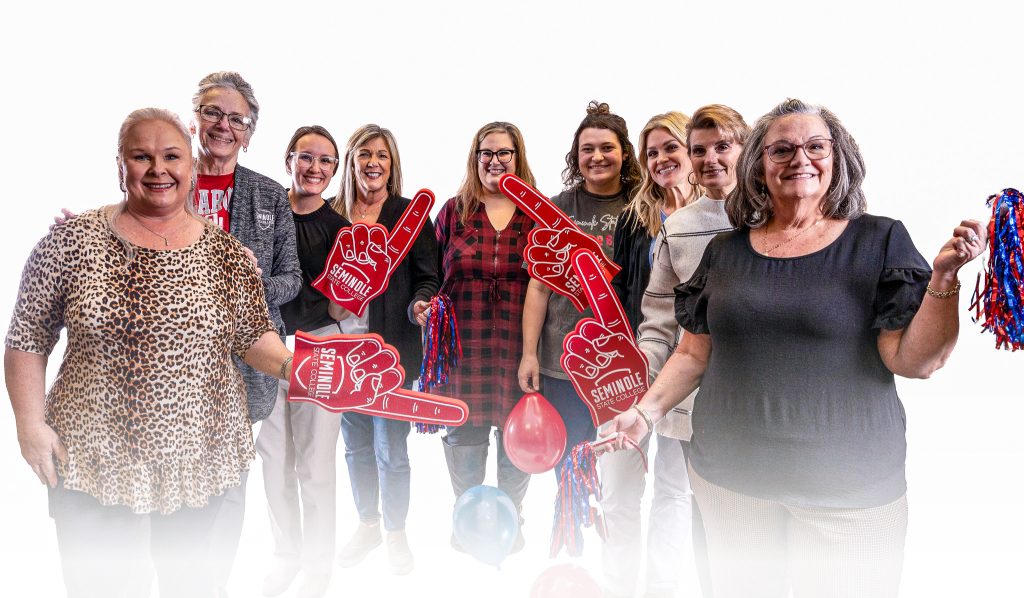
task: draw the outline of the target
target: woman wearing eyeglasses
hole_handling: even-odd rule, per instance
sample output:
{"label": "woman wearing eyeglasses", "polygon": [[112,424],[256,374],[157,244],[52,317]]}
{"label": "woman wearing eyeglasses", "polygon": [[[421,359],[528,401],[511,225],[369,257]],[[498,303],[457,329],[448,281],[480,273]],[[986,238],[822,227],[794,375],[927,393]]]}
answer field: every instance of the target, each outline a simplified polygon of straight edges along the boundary
{"label": "woman wearing eyeglasses", "polygon": [[[324,594],[329,584],[335,545],[336,507],[335,458],[341,415],[327,411],[314,404],[287,401],[287,381],[281,381],[273,411],[261,424],[256,448],[262,459],[262,470],[274,544],[275,565],[262,584],[264,596],[275,596],[285,592],[300,571],[305,573],[296,595],[302,598],[318,598]],[[291,177],[291,186],[288,190],[303,281],[299,294],[281,307],[289,349],[294,349],[294,334],[299,330],[317,336],[339,334],[341,330],[335,317],[343,312],[311,285],[320,276],[338,231],[349,223],[322,198],[339,166],[339,150],[333,136],[320,125],[298,127],[285,150],[285,170]]]}
{"label": "woman wearing eyeglasses", "polygon": [[[608,105],[594,101],[588,106],[586,115],[577,128],[563,174],[566,190],[552,198],[552,202],[573,219],[584,232],[597,238],[606,257],[613,259],[613,243],[616,226],[631,194],[641,183],[641,170],[623,118],[610,112]],[[554,293],[541,281],[533,279],[529,283],[523,315],[523,352],[518,375],[523,392],[541,391],[560,414],[565,424],[567,435],[566,454],[578,443],[595,439],[595,430],[589,410],[576,392],[560,364],[564,339],[583,317],[593,317],[592,310],[577,311],[568,298]],[[557,470],[561,479],[562,464]]]}
{"label": "woman wearing eyeglasses", "polygon": [[797,100],[786,100],[757,122],[739,158],[736,188],[725,202],[734,231],[713,238],[691,278],[676,289],[676,317],[687,332],[638,407],[616,417],[614,428],[639,441],[664,414],[700,385],[694,408],[690,479],[706,527],[713,591],[716,598],[794,597],[890,597],[898,594],[907,522],[905,415],[895,388],[894,375],[925,379],[944,364],[955,344],[958,331],[958,269],[983,251],[986,232],[977,221],[962,221],[928,267],[901,222],[865,213],[864,164],[857,144],[833,113]]}
{"label": "woman wearing eyeglasses", "polygon": [[[251,85],[236,72],[222,71],[209,74],[200,81],[192,100],[194,116],[192,131],[198,142],[198,175],[194,198],[195,211],[239,240],[254,260],[261,275],[270,316],[280,334],[285,333],[279,305],[294,298],[303,284],[296,252],[294,227],[287,195],[283,187],[273,180],[238,164],[239,154],[248,148],[258,120],[259,106]],[[240,538],[244,512],[246,476],[240,485],[228,491],[215,526],[216,530],[211,545],[211,556],[222,591],[228,580]],[[254,423],[267,417],[273,408],[278,390],[278,380],[261,373],[235,358],[246,384],[250,420]]]}
{"label": "woman wearing eyeglasses", "polygon": [[[342,415],[341,431],[345,444],[345,454],[354,500],[360,521],[351,539],[339,552],[338,561],[341,567],[351,567],[362,561],[370,551],[382,543],[381,518],[386,532],[386,542],[390,567],[394,574],[408,574],[414,565],[405,530],[410,498],[410,468],[407,445],[410,423],[402,421],[348,412]],[[342,331],[349,334],[376,333],[398,350],[406,377],[406,387],[410,389],[422,362],[421,326],[425,324],[429,300],[438,292],[437,247],[433,226],[428,220],[405,257],[391,274],[386,290],[370,302],[362,317],[350,316],[341,322]],[[401,196],[402,182],[401,162],[395,138],[388,129],[371,124],[356,129],[346,144],[341,192],[334,200],[335,209],[354,223],[380,224],[392,231],[411,201]]]}
{"label": "woman wearing eyeglasses", "polygon": [[[497,454],[497,486],[507,494],[519,510],[531,477],[517,468],[506,455],[502,439],[502,427],[521,396],[516,377],[521,350],[520,322],[529,276],[522,267],[527,235],[534,223],[499,190],[498,182],[505,173],[515,174],[532,186],[536,184],[528,164],[523,136],[514,124],[494,121],[481,127],[474,135],[467,160],[465,176],[457,194],[443,206],[435,222],[439,248],[442,291],[450,297],[459,329],[463,357],[451,372],[447,383],[433,391],[459,398],[469,405],[469,420],[461,426],[448,428],[442,442],[452,486],[456,498],[472,487],[484,483],[490,433],[493,427]],[[513,550],[521,549],[523,540],[520,533]],[[453,536],[453,547],[460,549]]]}

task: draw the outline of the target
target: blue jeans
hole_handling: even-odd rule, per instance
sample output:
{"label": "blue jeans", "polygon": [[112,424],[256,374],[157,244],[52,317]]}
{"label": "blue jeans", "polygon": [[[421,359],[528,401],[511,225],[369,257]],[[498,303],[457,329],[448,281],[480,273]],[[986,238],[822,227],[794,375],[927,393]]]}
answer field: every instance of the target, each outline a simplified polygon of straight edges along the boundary
{"label": "blue jeans", "polygon": [[566,447],[560,462],[555,471],[561,480],[564,459],[578,443],[593,441],[596,437],[596,431],[589,410],[572,385],[570,381],[551,377],[541,374],[542,394],[552,405],[561,417],[566,429]]}
{"label": "blue jeans", "polygon": [[382,518],[377,506],[382,505],[384,529],[388,531],[404,530],[409,507],[411,476],[407,445],[411,423],[346,411],[342,417],[341,430],[345,445],[345,456],[354,500],[361,523],[373,523]]}

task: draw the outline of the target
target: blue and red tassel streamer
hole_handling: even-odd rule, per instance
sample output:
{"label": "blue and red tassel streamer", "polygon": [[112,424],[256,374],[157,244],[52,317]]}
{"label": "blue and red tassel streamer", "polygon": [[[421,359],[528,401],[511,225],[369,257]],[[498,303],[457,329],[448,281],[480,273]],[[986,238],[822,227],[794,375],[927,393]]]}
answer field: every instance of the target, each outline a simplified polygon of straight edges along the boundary
{"label": "blue and red tassel streamer", "polygon": [[582,527],[595,527],[602,539],[606,536],[603,518],[596,506],[591,505],[589,496],[594,495],[596,501],[600,501],[601,494],[597,468],[597,457],[590,442],[582,442],[572,448],[561,464],[555,507],[555,512],[551,542],[550,557],[555,558],[563,547],[572,558],[581,556],[583,548]]}
{"label": "blue and red tassel streamer", "polygon": [[1024,348],[1024,249],[1021,244],[1024,233],[1024,201],[1020,192],[1009,187],[997,195],[991,195],[986,204],[992,207],[992,216],[988,226],[990,256],[986,268],[979,274],[970,308],[975,311],[974,322],[981,321],[983,329],[996,335],[996,349],[1007,347],[1014,351]]}
{"label": "blue and red tassel streamer", "polygon": [[594,442],[582,442],[573,447],[560,467],[549,558],[555,558],[564,546],[569,556],[578,557],[582,555],[584,541],[582,527],[594,527],[602,541],[606,539],[607,531],[603,517],[598,508],[591,504],[590,495],[598,504],[601,499],[601,488],[598,473],[598,461],[596,449],[602,445],[619,441],[640,453],[644,470],[648,471],[647,453],[634,441],[621,432]]}
{"label": "blue and red tassel streamer", "polygon": [[[447,384],[450,371],[456,367],[462,356],[462,351],[457,322],[451,300],[447,295],[439,294],[430,299],[429,314],[425,331],[423,358],[419,379],[419,387],[424,392],[429,392],[434,386]],[[437,425],[416,422],[416,430],[420,433],[436,433],[441,427]]]}

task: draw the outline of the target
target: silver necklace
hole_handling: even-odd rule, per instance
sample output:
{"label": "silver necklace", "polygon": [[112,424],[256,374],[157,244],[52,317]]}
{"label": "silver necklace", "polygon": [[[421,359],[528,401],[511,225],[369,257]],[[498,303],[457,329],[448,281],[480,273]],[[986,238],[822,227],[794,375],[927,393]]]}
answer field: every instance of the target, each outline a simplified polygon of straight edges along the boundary
{"label": "silver necklace", "polygon": [[[371,212],[370,210],[360,210],[355,216],[360,219],[365,219]],[[373,205],[376,206],[376,210],[373,210],[374,214],[379,214],[381,208],[383,204],[383,200]],[[357,200],[354,203],[357,208],[360,202]]]}
{"label": "silver necklace", "polygon": [[169,242],[167,237],[158,233],[144,224],[135,214],[129,211],[128,213],[138,224],[151,233],[160,238],[164,241],[165,247],[169,247]]}

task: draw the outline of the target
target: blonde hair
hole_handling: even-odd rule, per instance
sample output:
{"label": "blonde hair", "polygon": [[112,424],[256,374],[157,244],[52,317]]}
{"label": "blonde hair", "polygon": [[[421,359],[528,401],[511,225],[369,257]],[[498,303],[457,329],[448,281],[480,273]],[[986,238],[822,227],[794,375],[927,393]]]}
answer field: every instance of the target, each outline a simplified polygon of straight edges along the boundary
{"label": "blonde hair", "polygon": [[480,128],[474,136],[467,160],[467,167],[466,174],[455,196],[455,209],[461,223],[465,225],[469,218],[480,208],[480,198],[485,193],[479,177],[477,152],[480,145],[488,135],[496,133],[506,133],[512,138],[516,166],[514,174],[532,187],[536,187],[535,178],[528,164],[524,139],[522,134],[516,126],[508,122],[496,121],[487,124]]}
{"label": "blonde hair", "polygon": [[[144,122],[156,121],[170,124],[182,137],[189,152],[189,159],[192,163],[190,197],[195,190],[197,178],[197,171],[194,160],[191,156],[192,140],[191,134],[178,116],[172,111],[162,108],[148,107],[132,111],[123,121],[118,132],[116,161],[118,166],[119,182],[126,198],[117,204],[105,206],[101,210],[113,235],[121,244],[125,251],[126,260],[125,268],[133,261],[136,255],[135,247],[116,226],[116,219],[127,210],[127,192],[124,185],[124,150],[128,135],[132,128]],[[196,216],[194,203],[186,199],[184,208],[187,213],[208,226],[213,226],[209,220]]]}
{"label": "blonde hair", "polygon": [[[626,208],[626,212],[631,212],[639,224],[646,229],[652,238],[656,237],[662,227],[661,211],[668,198],[668,192],[654,182],[646,160],[647,142],[649,134],[656,129],[663,129],[685,147],[686,129],[691,119],[682,113],[674,111],[653,116],[642,129],[639,138],[639,160],[642,175],[641,182]],[[690,194],[685,199],[687,205],[701,195],[703,189],[688,180],[690,187]]]}
{"label": "blonde hair", "polygon": [[355,162],[358,149],[376,138],[383,138],[388,148],[391,162],[387,185],[388,197],[401,196],[402,188],[401,162],[396,140],[391,131],[376,124],[367,124],[357,129],[351,136],[346,145],[344,160],[344,170],[339,192],[331,206],[344,217],[350,219],[351,208],[357,196],[357,186],[355,174]]}

